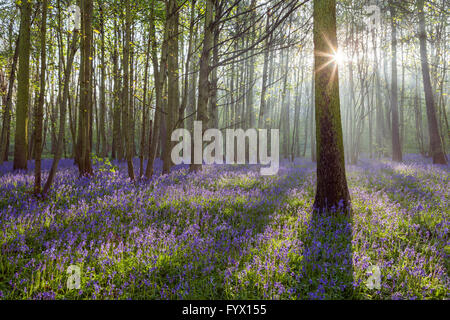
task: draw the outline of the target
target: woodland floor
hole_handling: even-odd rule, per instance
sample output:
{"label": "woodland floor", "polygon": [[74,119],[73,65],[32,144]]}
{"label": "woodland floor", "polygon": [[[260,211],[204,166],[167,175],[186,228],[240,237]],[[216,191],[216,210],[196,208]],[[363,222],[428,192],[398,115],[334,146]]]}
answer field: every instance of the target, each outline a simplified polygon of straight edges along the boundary
{"label": "woodland floor", "polygon": [[[415,155],[408,155],[403,165],[385,160],[363,160],[356,166],[347,166],[353,208],[351,219],[339,214],[334,216],[313,214],[311,209],[315,186],[315,164],[306,160],[296,160],[294,164],[283,163],[277,176],[261,177],[258,167],[238,166],[207,166],[202,173],[189,174],[186,167],[176,167],[170,175],[159,175],[150,182],[129,182],[124,164],[117,165],[96,160],[94,178],[81,180],[71,160],[62,160],[51,194],[47,200],[39,201],[30,194],[34,180],[30,161],[28,173],[12,174],[10,161],[0,168],[0,299],[322,299],[449,299],[449,236],[450,166],[432,166],[429,161]],[[73,264],[81,266],[81,290],[68,290],[66,269]],[[370,265],[380,266],[381,274],[381,289],[369,289],[366,283]],[[52,160],[44,160],[43,167],[48,170]],[[157,162],[157,173],[161,172],[161,163]]]}

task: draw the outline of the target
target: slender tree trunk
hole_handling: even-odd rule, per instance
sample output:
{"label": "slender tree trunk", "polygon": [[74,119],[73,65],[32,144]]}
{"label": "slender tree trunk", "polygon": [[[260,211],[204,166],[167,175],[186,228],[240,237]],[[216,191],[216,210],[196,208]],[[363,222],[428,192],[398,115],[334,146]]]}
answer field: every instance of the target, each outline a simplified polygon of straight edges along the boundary
{"label": "slender tree trunk", "polygon": [[134,171],[132,159],[133,157],[133,144],[130,138],[130,128],[131,122],[129,117],[130,113],[130,104],[129,97],[130,85],[129,81],[130,69],[130,54],[129,56],[131,41],[131,9],[130,0],[125,0],[125,41],[123,53],[123,63],[122,63],[124,71],[123,82],[123,103],[122,103],[124,114],[123,112],[124,120],[123,118],[124,128],[125,144],[127,165],[129,178],[134,181]]}
{"label": "slender tree trunk", "polygon": [[41,35],[41,46],[40,50],[41,58],[41,64],[40,87],[39,98],[36,109],[35,114],[35,145],[35,184],[34,191],[37,196],[41,191],[41,165],[42,143],[42,135],[43,113],[44,100],[45,96],[46,80],[46,42],[47,20],[47,12],[48,2],[47,0],[43,0],[42,5]]}
{"label": "slender tree trunk", "polygon": [[[139,177],[142,177],[144,174],[144,162],[145,144],[146,146],[145,140],[147,135],[146,130],[147,132],[147,117],[150,113],[150,107],[146,107],[147,102],[148,80],[148,72],[150,56],[150,52],[151,38],[149,34],[149,37],[146,52],[146,56],[144,74],[144,83],[143,94],[142,109],[143,109],[141,134],[140,155],[140,164]],[[149,104],[151,104],[151,100],[150,98]]]}
{"label": "slender tree trunk", "polygon": [[146,179],[150,179],[153,175],[154,168],[153,168],[158,149],[160,132],[160,123],[162,118],[163,100],[163,93],[166,69],[167,53],[167,30],[165,30],[163,43],[161,53],[161,59],[160,64],[158,67],[157,46],[155,24],[155,10],[152,6],[150,17],[150,36],[152,43],[152,60],[155,83],[155,88],[156,102],[153,125],[149,154],[145,175]]}
{"label": "slender tree trunk", "polygon": [[2,129],[0,139],[0,166],[4,161],[8,161],[9,147],[9,136],[11,117],[12,94],[13,92],[18,59],[19,55],[19,37],[16,42],[15,50],[12,62],[9,80],[8,87],[8,91],[3,101],[4,105],[3,119],[2,124]]}
{"label": "slender tree trunk", "polygon": [[[248,128],[253,128],[255,124],[254,105],[254,100],[255,70],[255,63],[254,50],[250,50],[249,53],[250,57],[248,63],[248,69],[249,75],[248,82],[249,88],[248,86],[247,101],[247,122]],[[253,25],[250,35],[252,38],[251,43],[253,46],[256,32],[256,0],[252,0],[251,5],[252,14],[251,17],[251,22]]]}
{"label": "slender tree trunk", "polygon": [[398,90],[397,67],[397,34],[396,11],[392,0],[389,0],[389,7],[391,15],[391,25],[392,31],[391,36],[392,58],[392,66],[391,89],[391,99],[392,121],[392,157],[393,161],[400,162],[402,161],[402,153],[400,141],[399,124],[398,99]]}
{"label": "slender tree trunk", "polygon": [[384,147],[383,139],[384,125],[384,119],[382,103],[381,92],[380,74],[378,64],[379,59],[378,58],[377,39],[375,29],[372,34],[373,40],[373,52],[375,73],[376,99],[376,107],[375,105],[376,111],[376,153],[378,158],[382,156]]}
{"label": "slender tree trunk", "polygon": [[[302,91],[304,72],[304,68],[302,64],[301,71],[301,77],[297,76],[297,81],[296,96],[295,103],[293,137],[292,145],[291,150],[291,161],[294,161],[295,157],[300,157],[300,110],[302,102]],[[303,56],[300,63],[303,64]],[[307,138],[305,134],[305,142],[306,144]],[[306,119],[305,128],[307,121]],[[297,72],[300,73],[300,71]]]}
{"label": "slender tree trunk", "polygon": [[71,43],[64,75],[63,90],[62,97],[60,101],[60,124],[57,142],[57,146],[56,151],[48,177],[43,189],[43,196],[47,195],[53,182],[54,178],[56,174],[57,168],[62,155],[65,130],[66,116],[66,105],[70,99],[69,94],[71,73],[76,52],[78,48],[78,30],[74,30],[72,34],[72,39]]}
{"label": "slender tree trunk", "polygon": [[119,161],[123,159],[123,147],[121,131],[121,112],[122,108],[120,100],[120,94],[121,80],[119,68],[118,45],[118,29],[117,24],[115,21],[114,26],[116,36],[114,42],[114,47],[112,55],[113,69],[114,84],[113,95],[114,106],[113,113],[113,151],[112,157]]}
{"label": "slender tree trunk", "polygon": [[106,157],[108,152],[107,143],[105,124],[106,110],[106,70],[105,51],[105,47],[104,12],[102,1],[98,1],[100,14],[100,23],[101,45],[101,58],[101,68],[100,91],[100,106],[99,125],[98,123],[100,134],[100,157]]}
{"label": "slender tree trunk", "polygon": [[[265,44],[264,59],[262,82],[261,97],[259,115],[258,128],[262,129],[266,127],[267,112],[266,107],[267,82],[268,74],[269,52],[270,41],[271,37],[267,37]],[[270,27],[270,16],[271,15],[267,14],[266,31],[268,31]]]}
{"label": "slender tree trunk", "polygon": [[[197,55],[192,55],[193,60],[191,66],[190,70],[189,85],[189,90],[188,101],[186,109],[186,116],[188,117],[186,120],[186,127],[192,134],[193,128],[195,118],[196,104],[196,99],[197,95],[196,91],[198,79],[197,78],[198,73],[194,65],[198,60]],[[194,29],[194,34],[193,47],[197,46],[198,30],[198,25],[197,23]]]}
{"label": "slender tree trunk", "polygon": [[447,160],[443,150],[441,140],[439,134],[438,125],[433,94],[431,83],[427,52],[424,7],[424,0],[418,0],[419,22],[419,26],[420,30],[419,34],[421,62],[426,105],[428,123],[430,142],[431,155],[433,159],[433,164],[447,164]]}
{"label": "slender tree trunk", "polygon": [[289,65],[289,49],[287,49],[285,55],[284,60],[284,70],[283,83],[283,87],[281,95],[281,105],[280,123],[279,128],[282,129],[283,135],[282,150],[283,158],[287,158],[289,154],[289,147],[290,143],[289,142],[290,134],[289,111],[289,104],[287,103],[288,97],[288,90],[287,86]]}
{"label": "slender tree trunk", "polygon": [[[178,126],[181,126],[185,123],[193,122],[193,109],[192,105],[188,104],[188,98],[195,94],[194,92],[190,92],[192,85],[193,79],[193,75],[189,76],[191,69],[191,61],[193,57],[194,45],[195,16],[195,12],[196,0],[191,1],[190,18],[189,33],[188,48],[185,66],[184,83],[183,93],[182,97],[182,101],[180,105],[178,119]],[[193,129],[188,125],[186,125],[187,129],[189,130]],[[185,121],[183,120],[183,116],[187,120]]]}
{"label": "slender tree trunk", "polygon": [[315,101],[315,70],[313,69],[312,73],[311,94],[311,119],[312,117],[311,126],[311,142],[310,146],[311,150],[311,160],[314,162],[318,161],[317,160],[316,147],[316,134],[315,136],[316,128],[315,124],[316,122]]}
{"label": "slender tree trunk", "polygon": [[[404,46],[402,41],[401,50],[401,78],[402,84],[401,88],[400,103],[399,105],[400,109],[400,117],[399,121],[400,133],[400,145],[402,149],[403,149],[405,142],[405,106],[404,102],[405,96],[405,71],[404,50]],[[400,31],[400,38],[403,39],[403,33],[401,28]]]}
{"label": "slender tree trunk", "polygon": [[[218,107],[217,103],[218,81],[218,68],[213,66],[211,73],[210,98],[210,107],[209,124],[211,128],[218,128]],[[212,55],[213,65],[216,66],[219,62],[219,49],[218,45],[220,36],[220,26],[217,20],[215,24],[214,22],[213,41]],[[221,6],[218,0],[215,3],[215,15],[221,16]]]}
{"label": "slender tree trunk", "polygon": [[415,115],[416,133],[416,137],[417,143],[419,147],[419,151],[423,157],[426,153],[424,145],[423,136],[422,114],[419,91],[419,85],[417,68],[416,66],[415,78],[416,76],[415,95],[414,101]]}

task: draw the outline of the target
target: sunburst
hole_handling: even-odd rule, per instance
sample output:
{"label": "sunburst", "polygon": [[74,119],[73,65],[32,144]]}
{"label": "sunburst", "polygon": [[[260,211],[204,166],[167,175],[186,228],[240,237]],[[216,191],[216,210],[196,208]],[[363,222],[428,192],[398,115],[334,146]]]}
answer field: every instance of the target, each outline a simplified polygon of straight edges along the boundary
{"label": "sunburst", "polygon": [[316,73],[318,73],[332,64],[333,64],[333,68],[331,76],[329,80],[329,84],[327,85],[330,85],[334,79],[337,73],[339,64],[340,65],[342,65],[348,60],[345,54],[340,50],[334,46],[332,44],[328,39],[324,33],[323,36],[325,40],[325,41],[330,49],[328,52],[322,52],[320,51],[316,52],[316,56],[327,57],[328,61],[319,67],[316,71]]}

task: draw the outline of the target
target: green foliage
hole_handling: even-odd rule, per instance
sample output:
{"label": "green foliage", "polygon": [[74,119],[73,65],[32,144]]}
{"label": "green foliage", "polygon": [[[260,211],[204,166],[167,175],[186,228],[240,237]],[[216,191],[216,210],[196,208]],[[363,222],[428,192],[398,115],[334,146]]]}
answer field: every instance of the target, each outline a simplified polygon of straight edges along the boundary
{"label": "green foliage", "polygon": [[109,158],[101,158],[95,155],[92,155],[92,162],[94,166],[97,166],[99,171],[103,173],[103,172],[107,172],[114,173],[118,172],[118,167],[112,164],[111,163]]}

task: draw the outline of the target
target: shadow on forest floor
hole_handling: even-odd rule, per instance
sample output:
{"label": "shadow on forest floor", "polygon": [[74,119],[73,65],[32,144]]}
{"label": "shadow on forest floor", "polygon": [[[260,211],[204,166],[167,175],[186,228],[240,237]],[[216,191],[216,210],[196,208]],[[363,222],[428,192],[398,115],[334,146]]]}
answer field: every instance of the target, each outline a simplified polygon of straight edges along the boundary
{"label": "shadow on forest floor", "polygon": [[350,299],[353,295],[353,266],[352,262],[353,258],[352,245],[352,220],[351,215],[339,214],[326,214],[318,212],[313,212],[307,231],[304,237],[304,259],[302,265],[302,277],[299,284],[301,289],[311,299]]}

